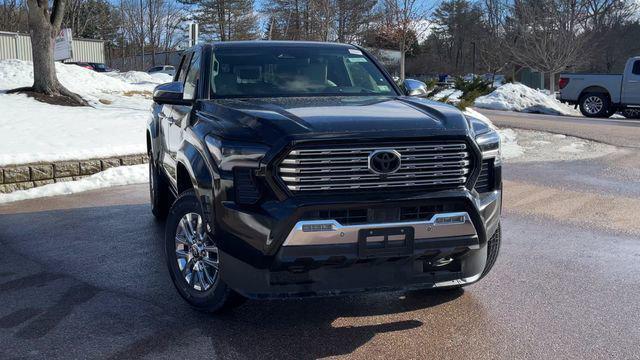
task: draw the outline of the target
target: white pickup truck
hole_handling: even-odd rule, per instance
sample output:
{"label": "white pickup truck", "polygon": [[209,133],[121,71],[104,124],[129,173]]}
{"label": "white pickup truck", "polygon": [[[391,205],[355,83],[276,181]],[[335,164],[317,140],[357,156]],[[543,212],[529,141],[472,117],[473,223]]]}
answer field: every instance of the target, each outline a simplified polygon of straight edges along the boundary
{"label": "white pickup truck", "polygon": [[558,99],[563,102],[579,106],[582,114],[587,117],[609,117],[618,111],[628,118],[640,118],[640,56],[628,59],[623,74],[584,74],[576,73],[570,74],[564,73],[560,75]]}

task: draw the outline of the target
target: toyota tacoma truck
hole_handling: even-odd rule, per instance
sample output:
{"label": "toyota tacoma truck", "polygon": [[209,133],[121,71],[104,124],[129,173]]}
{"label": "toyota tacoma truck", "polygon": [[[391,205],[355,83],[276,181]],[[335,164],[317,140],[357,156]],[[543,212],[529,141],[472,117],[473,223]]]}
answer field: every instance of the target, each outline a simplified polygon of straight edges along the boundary
{"label": "toyota tacoma truck", "polygon": [[587,117],[609,117],[617,112],[621,112],[626,118],[640,118],[640,57],[633,57],[628,60],[623,74],[584,74],[578,73],[572,74],[564,73],[560,75],[558,99],[563,102],[579,106],[581,113]]}
{"label": "toyota tacoma truck", "polygon": [[398,86],[378,62],[361,47],[336,43],[249,41],[197,45],[184,53],[173,82],[156,86],[147,137],[152,214],[165,221],[166,264],[177,291],[191,306],[210,313],[242,303],[245,298],[262,299],[333,295],[394,290],[458,288],[475,282],[488,274],[498,257],[501,238],[500,219],[502,197],[500,142],[498,134],[484,122],[464,114],[452,106],[412,96],[412,85]]}

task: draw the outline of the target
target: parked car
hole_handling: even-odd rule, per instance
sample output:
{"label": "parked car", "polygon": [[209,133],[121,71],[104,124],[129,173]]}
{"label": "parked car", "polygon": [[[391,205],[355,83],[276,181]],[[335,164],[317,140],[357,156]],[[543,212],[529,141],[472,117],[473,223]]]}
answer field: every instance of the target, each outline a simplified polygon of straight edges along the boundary
{"label": "parked car", "polygon": [[628,118],[638,118],[640,107],[640,57],[633,57],[628,60],[623,74],[570,74],[564,73],[560,75],[558,99],[563,102],[578,105],[582,114],[588,117],[609,117],[619,111]]}
{"label": "parked car", "polygon": [[147,70],[147,73],[151,74],[156,73],[164,73],[169,75],[174,76],[176,71],[174,66],[170,65],[163,65],[161,66],[156,66],[152,67]]}
{"label": "parked car", "polygon": [[452,289],[472,284],[487,275],[497,259],[501,239],[500,220],[502,185],[499,135],[486,124],[449,105],[411,96],[398,87],[383,67],[360,46],[329,43],[252,41],[199,44],[183,54],[175,82],[156,86],[153,97],[152,117],[147,130],[151,210],[156,217],[167,220],[164,240],[168,270],[178,293],[196,309],[211,312],[239,304],[245,297],[257,299],[318,296],[403,289]]}
{"label": "parked car", "polygon": [[102,63],[84,62],[70,62],[66,64],[71,64],[79,66],[88,69],[98,72],[111,72],[115,70]]}

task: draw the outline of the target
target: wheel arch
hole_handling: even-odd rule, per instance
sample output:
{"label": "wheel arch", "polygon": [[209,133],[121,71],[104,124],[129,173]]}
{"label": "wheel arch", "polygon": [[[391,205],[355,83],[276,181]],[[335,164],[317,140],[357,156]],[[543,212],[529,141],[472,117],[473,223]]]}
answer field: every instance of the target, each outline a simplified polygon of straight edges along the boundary
{"label": "wheel arch", "polygon": [[188,190],[193,189],[202,207],[205,220],[210,223],[213,222],[212,210],[213,200],[213,176],[205,158],[201,152],[191,143],[185,142],[182,147],[177,156],[176,181],[176,186],[178,195]]}
{"label": "wheel arch", "polygon": [[579,97],[579,102],[586,95],[592,93],[598,94],[602,94],[606,95],[609,99],[610,102],[611,100],[611,95],[609,91],[605,87],[594,85],[596,86],[589,86],[582,90]]}

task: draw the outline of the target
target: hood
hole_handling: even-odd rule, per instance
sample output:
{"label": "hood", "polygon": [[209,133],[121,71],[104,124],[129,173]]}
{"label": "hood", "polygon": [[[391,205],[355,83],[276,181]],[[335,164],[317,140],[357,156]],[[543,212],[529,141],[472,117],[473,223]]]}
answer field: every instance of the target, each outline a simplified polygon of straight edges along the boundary
{"label": "hood", "polygon": [[271,98],[249,99],[217,100],[208,101],[203,107],[203,111],[217,113],[216,119],[235,122],[234,131],[250,134],[238,134],[242,137],[250,136],[261,138],[268,136],[302,138],[309,137],[328,138],[336,138],[360,135],[367,137],[426,136],[464,134],[468,131],[468,124],[462,113],[454,107],[441,103],[413,97],[298,97],[296,98]]}

